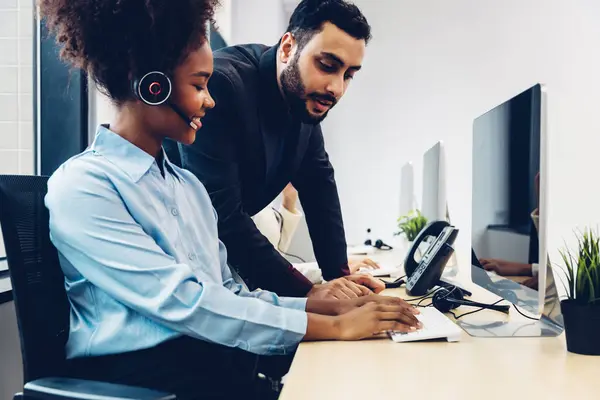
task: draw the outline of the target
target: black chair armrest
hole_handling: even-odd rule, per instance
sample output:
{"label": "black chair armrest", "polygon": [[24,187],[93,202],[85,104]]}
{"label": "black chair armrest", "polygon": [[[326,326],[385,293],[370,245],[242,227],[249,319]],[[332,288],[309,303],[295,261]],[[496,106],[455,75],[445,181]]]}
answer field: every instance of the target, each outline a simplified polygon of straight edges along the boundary
{"label": "black chair armrest", "polygon": [[172,400],[177,399],[175,395],[144,388],[94,381],[82,380],[66,378],[50,377],[35,380],[25,384],[23,394],[23,399],[55,400],[78,399],[85,400],[102,399],[107,400],[111,399],[128,400]]}

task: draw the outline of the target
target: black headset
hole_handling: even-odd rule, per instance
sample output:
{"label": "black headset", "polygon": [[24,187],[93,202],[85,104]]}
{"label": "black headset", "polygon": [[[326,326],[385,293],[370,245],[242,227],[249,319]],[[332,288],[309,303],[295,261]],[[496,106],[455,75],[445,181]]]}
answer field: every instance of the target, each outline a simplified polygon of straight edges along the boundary
{"label": "black headset", "polygon": [[446,313],[462,305],[466,306],[477,307],[485,309],[489,309],[505,313],[508,313],[510,309],[510,305],[493,305],[480,303],[464,299],[465,294],[460,288],[456,287],[449,289],[445,288],[441,288],[436,291],[432,299],[433,306],[441,312]]}
{"label": "black headset", "polygon": [[172,108],[190,127],[197,130],[198,126],[194,121],[184,114],[182,110],[170,100],[172,89],[172,84],[170,79],[165,73],[158,71],[153,71],[147,73],[140,78],[134,79],[132,83],[133,87],[133,92],[136,98],[137,98],[146,104],[152,106],[159,106],[165,104]]}
{"label": "black headset", "polygon": [[[387,244],[380,239],[377,239],[374,244],[372,243],[371,239],[367,239],[366,241],[365,239],[364,245],[368,246],[372,246],[380,250],[391,250],[394,248],[393,247]],[[367,233],[371,233],[371,229],[367,229]]]}

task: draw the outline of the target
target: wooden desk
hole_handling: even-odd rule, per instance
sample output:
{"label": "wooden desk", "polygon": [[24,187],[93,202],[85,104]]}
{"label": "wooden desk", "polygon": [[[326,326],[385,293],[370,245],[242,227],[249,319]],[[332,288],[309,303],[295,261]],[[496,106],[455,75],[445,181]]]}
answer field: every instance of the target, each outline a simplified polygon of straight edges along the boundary
{"label": "wooden desk", "polygon": [[[285,382],[280,400],[334,399],[419,399],[467,400],[524,399],[541,400],[591,399],[598,398],[597,380],[600,373],[600,357],[583,356],[567,353],[564,335],[553,338],[474,338],[463,332],[461,341],[456,343],[432,342],[395,343],[386,338],[352,342],[309,342],[301,344]],[[499,298],[473,285],[467,285],[473,292],[473,301],[492,302]],[[496,321],[504,317],[500,313],[485,310],[464,319]],[[384,294],[406,297],[403,289],[386,290]],[[510,318],[523,318],[512,308]]]}

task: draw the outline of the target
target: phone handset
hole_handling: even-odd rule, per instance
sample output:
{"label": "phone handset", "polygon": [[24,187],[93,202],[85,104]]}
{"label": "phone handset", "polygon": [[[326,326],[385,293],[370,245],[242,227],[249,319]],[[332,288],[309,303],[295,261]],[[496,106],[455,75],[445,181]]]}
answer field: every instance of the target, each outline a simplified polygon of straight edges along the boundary
{"label": "phone handset", "polygon": [[404,264],[406,276],[409,278],[413,273],[416,269],[419,264],[415,259],[415,255],[420,245],[423,241],[429,237],[434,237],[436,238],[440,236],[444,229],[450,225],[448,222],[441,220],[439,221],[434,221],[430,222],[423,228],[414,241],[406,257]]}
{"label": "phone handset", "polygon": [[429,247],[420,261],[416,269],[407,280],[406,287],[407,294],[417,296],[426,294],[428,290],[437,285],[448,262],[454,251],[453,245],[459,230],[452,226],[446,226],[437,238]]}

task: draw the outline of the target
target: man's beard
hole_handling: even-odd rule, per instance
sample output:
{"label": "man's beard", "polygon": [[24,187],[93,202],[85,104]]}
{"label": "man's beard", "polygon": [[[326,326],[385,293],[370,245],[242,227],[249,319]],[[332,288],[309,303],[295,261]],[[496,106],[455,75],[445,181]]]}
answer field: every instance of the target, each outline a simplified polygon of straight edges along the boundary
{"label": "man's beard", "polygon": [[[328,114],[329,110],[335,106],[337,100],[333,96],[326,94],[322,94],[316,93],[306,94],[305,86],[301,79],[298,62],[298,57],[296,56],[288,67],[282,71],[280,79],[283,93],[293,116],[299,119],[303,123],[316,125],[325,119]],[[315,100],[321,100],[332,103],[327,111],[321,115],[314,115],[309,112],[307,103],[308,99]]]}

